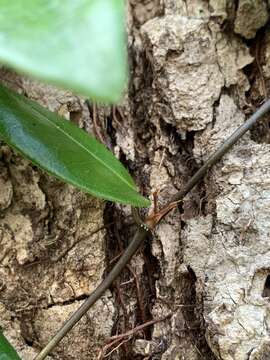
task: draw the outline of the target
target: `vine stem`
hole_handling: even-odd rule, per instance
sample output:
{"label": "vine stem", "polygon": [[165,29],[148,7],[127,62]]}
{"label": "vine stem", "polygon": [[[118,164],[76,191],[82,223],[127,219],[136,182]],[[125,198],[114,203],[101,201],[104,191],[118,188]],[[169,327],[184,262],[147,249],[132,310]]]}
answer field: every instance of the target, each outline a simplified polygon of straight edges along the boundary
{"label": "vine stem", "polygon": [[[63,338],[77,323],[81,318],[90,308],[104,293],[111,286],[113,282],[119,275],[146,238],[149,231],[146,226],[140,225],[137,230],[132,240],[121,257],[108,275],[101,283],[89,296],[85,301],[62,326],[62,327],[36,357],[34,360],[43,360],[55,347]],[[236,130],[233,133],[208,159],[204,164],[193,176],[183,188],[173,196],[167,206],[174,202],[181,201],[187,194],[203,177],[210,168],[220,160],[223,156],[259,119],[270,110],[270,100],[267,100],[249,119]]]}

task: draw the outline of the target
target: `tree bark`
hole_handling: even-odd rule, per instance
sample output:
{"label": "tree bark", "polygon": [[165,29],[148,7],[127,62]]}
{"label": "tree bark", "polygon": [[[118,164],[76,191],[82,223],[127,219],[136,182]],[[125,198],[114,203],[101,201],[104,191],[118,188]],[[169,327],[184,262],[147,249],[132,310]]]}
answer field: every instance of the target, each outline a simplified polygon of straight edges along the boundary
{"label": "tree bark", "polygon": [[[267,359],[270,352],[269,328],[270,264],[269,230],[270,226],[270,156],[269,116],[266,116],[254,130],[245,136],[186,198],[184,202],[159,225],[116,283],[61,343],[52,355],[51,359],[96,359],[111,352],[107,359],[127,359],[250,360]],[[267,29],[268,5],[266,1],[198,0],[130,0],[127,7],[128,43],[130,66],[130,80],[128,92],[120,106],[108,107],[90,103],[68,92],[58,90],[2,69],[0,78],[9,86],[59,113],[94,135],[114,152],[130,171],[144,194],[149,195],[158,189],[160,207],[182,186],[203,162],[254,110],[268,96],[270,45],[270,35]],[[132,218],[129,207],[109,204],[90,197],[46,175],[4,145],[0,146],[0,241],[1,251],[0,274],[0,319],[6,335],[25,359],[32,359],[37,352],[104,277],[133,234]],[[152,320],[157,321],[130,336],[125,343],[107,346],[110,336],[123,333]]]}

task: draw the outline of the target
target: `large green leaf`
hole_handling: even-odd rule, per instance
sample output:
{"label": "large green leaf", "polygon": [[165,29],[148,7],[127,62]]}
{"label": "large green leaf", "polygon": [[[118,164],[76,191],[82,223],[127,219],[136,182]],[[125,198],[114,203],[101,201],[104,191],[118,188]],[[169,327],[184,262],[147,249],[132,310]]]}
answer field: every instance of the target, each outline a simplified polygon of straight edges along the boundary
{"label": "large green leaf", "polygon": [[0,330],[0,360],[20,360],[20,359],[16,352],[8,341],[2,333],[1,328]]}
{"label": "large green leaf", "polygon": [[0,61],[26,73],[49,82],[93,98],[110,102],[118,100],[122,93],[126,80],[126,60],[124,22],[124,9],[123,0],[0,0]]}
{"label": "large green leaf", "polygon": [[100,143],[72,123],[63,119],[34,102],[0,85],[0,138],[15,148],[37,165],[59,178],[95,196],[113,201],[139,206],[148,206],[150,202],[139,194],[131,177],[121,163]]}

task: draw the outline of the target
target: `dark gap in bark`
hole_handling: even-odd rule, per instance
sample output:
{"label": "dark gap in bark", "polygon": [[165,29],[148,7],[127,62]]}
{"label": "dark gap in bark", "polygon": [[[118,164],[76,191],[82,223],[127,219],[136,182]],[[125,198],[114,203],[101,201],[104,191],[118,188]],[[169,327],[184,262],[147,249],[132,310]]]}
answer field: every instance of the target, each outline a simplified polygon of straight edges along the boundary
{"label": "dark gap in bark", "polygon": [[[116,281],[111,288],[115,298],[115,306],[117,310],[117,314],[112,331],[112,335],[116,335],[130,330],[134,327],[151,319],[151,300],[153,297],[149,284],[150,279],[145,268],[149,266],[152,275],[153,263],[147,249],[149,244],[146,240],[146,249],[142,251],[147,253],[147,263],[144,267],[142,276],[136,273],[136,269],[129,264]],[[105,210],[104,215],[105,224],[107,223],[114,222],[114,225],[108,229],[106,237],[106,256],[108,267],[105,277],[117,260],[116,257],[119,256],[131,240],[136,228],[133,224],[133,217],[127,218],[124,212],[122,211],[121,206],[108,203]],[[139,332],[128,342],[124,344],[124,346],[119,348],[119,359],[131,360],[135,359],[132,349],[133,340],[142,336]],[[147,327],[143,332],[145,339],[151,339],[151,329]],[[133,275],[135,273],[138,283],[140,294],[138,294],[135,280]],[[129,307],[132,299],[136,302],[134,309]],[[123,283],[133,280],[125,285]],[[136,357],[136,359],[141,359],[141,357]]]}
{"label": "dark gap in bark", "polygon": [[[135,0],[130,0],[129,4],[131,8],[130,13],[132,14],[133,18],[133,27],[136,28],[140,28],[141,25],[146,22],[156,17],[160,17],[164,15],[164,2],[161,0],[139,0],[141,1]],[[136,5],[137,5],[141,6],[140,7],[136,12]],[[152,4],[152,9],[151,7]]]}
{"label": "dark gap in bark", "polygon": [[[151,145],[151,140],[153,139],[156,128],[149,120],[152,110],[152,98],[153,88],[152,90],[153,75],[151,63],[147,57],[146,53],[136,54],[130,50],[130,60],[132,60],[131,66],[134,71],[130,72],[134,74],[137,67],[145,76],[140,77],[139,81],[138,88],[134,87],[133,79],[130,79],[130,107],[132,115],[132,124],[134,132],[135,156],[135,161],[132,166],[132,168],[137,176],[136,180],[143,194],[149,195],[151,191],[149,187],[149,173],[143,169],[145,166],[150,164],[149,156]],[[140,56],[140,64],[136,63],[137,56]]]}
{"label": "dark gap in bark", "polygon": [[[107,266],[107,270],[105,271],[104,278],[105,278],[112,268],[117,260],[118,260],[118,256],[121,256],[121,251],[126,245],[118,242],[122,240],[115,235],[119,232],[119,228],[122,228],[121,223],[123,217],[120,211],[115,204],[107,202],[104,212],[104,224],[114,222],[113,226],[109,228],[106,233],[105,240],[106,245],[105,252]],[[111,335],[118,335],[118,334],[126,331],[127,320],[126,317],[125,309],[120,307],[126,304],[121,304],[120,295],[116,292],[119,288],[119,282],[126,280],[127,273],[125,269],[110,289],[111,290],[115,300],[114,304],[117,313]]]}
{"label": "dark gap in bark", "polygon": [[82,115],[82,111],[80,110],[76,110],[78,111],[70,111],[70,120],[74,123],[78,125]]}
{"label": "dark gap in bark", "polygon": [[33,343],[35,343],[31,340],[24,338],[25,343],[29,346],[33,346]]}
{"label": "dark gap in bark", "polygon": [[136,157],[140,156],[144,161],[148,156],[148,149],[150,140],[153,138],[155,132],[155,128],[153,124],[149,121],[149,117],[151,116],[148,112],[151,107],[149,100],[151,96],[151,92],[152,90],[151,86],[146,88],[142,96],[148,99],[148,100],[144,100],[143,104],[142,99],[138,99],[138,104],[140,101],[140,105],[135,103],[134,108],[134,123],[135,137],[134,141],[137,152]]}
{"label": "dark gap in bark", "polygon": [[[265,50],[265,39],[266,31],[270,31],[266,29],[270,26],[265,26],[258,30],[256,34],[255,38],[247,40],[248,39],[243,39],[244,43],[250,48],[250,52],[253,57],[254,57],[254,61],[243,69],[244,73],[248,76],[251,86],[251,88],[248,92],[248,95],[252,95],[252,87],[257,79],[258,76],[260,76],[260,72],[259,65],[265,64],[265,60],[262,55],[263,55],[263,50]],[[260,99],[254,99],[258,101],[263,100],[262,96],[260,97],[261,94],[256,93],[258,94],[254,94]]]}
{"label": "dark gap in bark", "polygon": [[[196,132],[194,131],[188,131],[186,134],[186,138],[182,143],[183,152],[190,156],[193,156],[194,142],[194,140]],[[192,159],[191,164],[192,164],[190,167],[190,163],[189,166],[187,167],[189,170],[191,166],[191,172],[192,171],[197,170],[198,166],[196,160],[194,159]]]}
{"label": "dark gap in bark", "polygon": [[20,324],[20,329],[21,335],[23,339],[28,346],[33,346],[35,342],[36,342],[38,341],[38,337],[35,330],[34,323],[34,319],[36,315],[37,309],[35,310],[26,309],[26,311],[16,316],[16,319],[19,320]]}
{"label": "dark gap in bark", "polygon": [[[176,165],[176,179],[182,179],[181,183],[184,184],[190,179],[203,163],[201,159],[195,158],[193,154],[194,142],[194,137],[197,132],[191,131],[187,132],[185,141],[182,140],[180,144],[181,151],[181,155],[176,154],[175,157],[174,162]],[[207,176],[202,182],[198,183],[192,191],[188,195],[184,200],[182,205],[181,216],[182,219],[181,226],[183,229],[185,227],[184,222],[188,219],[199,216],[203,216],[207,214],[208,202],[208,196],[209,192],[205,185],[207,182]]]}
{"label": "dark gap in bark", "polygon": [[[145,314],[147,318],[147,321],[152,319],[151,311],[153,305],[156,298],[156,289],[155,284],[156,280],[160,277],[160,270],[159,263],[156,257],[152,254],[151,249],[151,243],[152,239],[151,239],[145,243],[144,252],[144,262],[145,260],[143,277],[144,281],[144,296],[145,310]],[[147,340],[151,340],[152,334],[153,326],[146,328],[145,336]]]}
{"label": "dark gap in bark", "polygon": [[257,143],[263,143],[270,144],[270,119],[269,115],[266,115],[257,123],[253,130],[251,130],[251,139]]}
{"label": "dark gap in bark", "polygon": [[[250,88],[247,93],[247,97],[248,101],[251,105],[247,111],[247,115],[251,115],[265,100],[265,98],[269,96],[270,83],[270,79],[266,78],[263,73],[262,67],[265,63],[264,53],[266,44],[265,45],[265,41],[266,31],[269,31],[269,26],[266,26],[258,30],[255,38],[250,40],[245,40],[246,45],[250,48],[250,51],[254,59],[253,63],[246,66],[243,70],[249,80],[250,84]],[[252,140],[258,143],[270,143],[270,118],[268,114],[261,118],[257,123],[250,132]]]}
{"label": "dark gap in bark", "polygon": [[112,147],[116,146],[117,142],[116,141],[116,130],[113,125],[113,119],[112,110],[111,108],[111,112],[110,116],[107,117],[106,128],[106,134],[110,137],[111,145]]}
{"label": "dark gap in bark", "polygon": [[[198,353],[201,355],[202,359],[209,360],[214,360],[216,359],[208,345],[205,338],[205,325],[203,317],[203,301],[200,295],[198,295],[196,289],[196,285],[197,279],[195,273],[192,268],[188,265],[188,273],[184,275],[182,280],[183,288],[183,293],[184,303],[190,306],[186,307],[183,307],[182,311],[186,324],[187,329],[191,329],[189,333],[192,340],[193,345],[197,348]],[[185,334],[179,329],[180,336],[185,336]]]}
{"label": "dark gap in bark", "polygon": [[235,0],[235,11],[237,11],[239,4],[239,0]]}
{"label": "dark gap in bark", "polygon": [[265,282],[263,291],[262,296],[262,297],[266,297],[270,298],[270,275],[267,275]]}
{"label": "dark gap in bark", "polygon": [[[227,34],[227,35],[231,34],[231,35],[235,36],[234,29],[234,20],[235,22],[236,11],[238,7],[238,0],[227,0],[226,3],[226,9],[227,17],[220,26],[220,28],[222,32]],[[213,16],[211,16],[211,19],[213,19]],[[219,17],[218,22],[220,19]]]}

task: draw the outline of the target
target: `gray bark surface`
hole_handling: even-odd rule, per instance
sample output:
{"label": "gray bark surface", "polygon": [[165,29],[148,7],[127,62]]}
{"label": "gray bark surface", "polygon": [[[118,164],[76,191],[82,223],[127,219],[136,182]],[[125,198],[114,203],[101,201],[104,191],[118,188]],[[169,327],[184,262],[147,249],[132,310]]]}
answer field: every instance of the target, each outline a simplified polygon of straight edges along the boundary
{"label": "gray bark surface", "polygon": [[[50,359],[98,359],[110,336],[121,334],[152,319],[160,320],[171,313],[169,318],[137,332],[118,348],[117,344],[107,349],[108,359],[199,360],[261,360],[270,358],[270,279],[270,155],[269,115],[252,132],[245,135],[238,143],[188,196],[178,210],[173,212],[158,226],[117,282],[59,345]],[[130,170],[143,193],[148,196],[159,189],[159,204],[164,205],[226,137],[230,135],[267,96],[270,77],[270,34],[267,28],[269,4],[265,1],[197,0],[130,0],[127,7],[128,19],[128,43],[130,63],[130,82],[128,91],[121,105],[109,108],[93,104],[87,105],[84,99],[1,69],[1,80],[9,86],[73,121],[107,145]],[[130,207],[110,204],[90,197],[46,175],[1,143],[0,152],[0,321],[5,333],[24,359],[31,359],[104,277],[133,234]]]}

